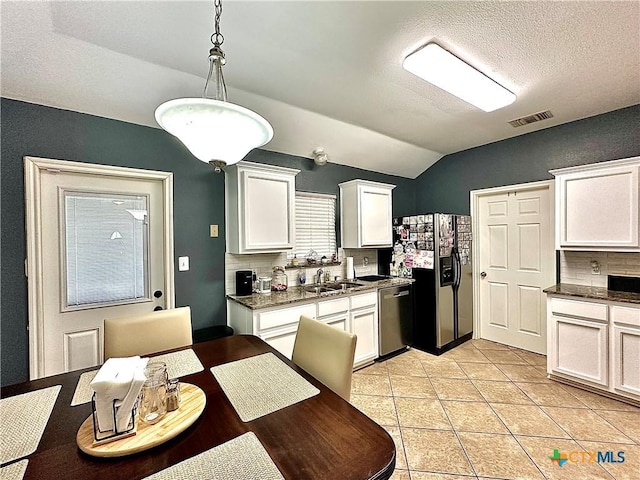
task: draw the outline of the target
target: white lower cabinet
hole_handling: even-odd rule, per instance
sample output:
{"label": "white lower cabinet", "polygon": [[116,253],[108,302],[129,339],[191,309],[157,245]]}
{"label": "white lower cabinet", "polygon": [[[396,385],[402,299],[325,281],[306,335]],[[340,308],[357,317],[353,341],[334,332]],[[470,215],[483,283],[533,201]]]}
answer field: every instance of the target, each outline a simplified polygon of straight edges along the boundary
{"label": "white lower cabinet", "polygon": [[553,372],[575,377],[580,380],[584,380],[608,387],[608,324],[594,321],[554,316],[553,320],[555,327],[556,344],[554,351],[552,367]]}
{"label": "white lower cabinet", "polygon": [[351,332],[357,335],[356,349],[354,361],[354,367],[357,368],[372,362],[378,355],[378,336],[377,291],[365,294],[355,295],[350,298],[350,314]]}
{"label": "white lower cabinet", "polygon": [[288,358],[291,359],[297,331],[297,325],[296,328],[292,330],[284,332],[272,332],[259,335],[259,337],[272,347],[277,350]]}
{"label": "white lower cabinet", "polygon": [[283,307],[274,307],[266,309],[253,310],[231,300],[227,300],[228,323],[237,334],[252,334],[257,336],[291,360],[300,316],[305,315],[332,326],[357,335],[356,352],[354,362],[354,369],[372,362],[378,355],[378,344],[377,291],[348,296],[342,295],[340,297]]}
{"label": "white lower cabinet", "polygon": [[356,349],[354,361],[354,367],[359,367],[374,360],[377,356],[377,343],[376,339],[377,333],[376,311],[372,309],[364,309],[351,313],[352,332],[356,334],[357,338]]}
{"label": "white lower cabinet", "polygon": [[615,305],[610,307],[611,311],[612,331],[611,347],[614,370],[613,371],[613,387],[616,392],[632,395],[640,399],[640,308],[634,308],[626,306]]}
{"label": "white lower cabinet", "polygon": [[625,397],[640,401],[640,307],[632,307],[611,302],[580,300],[569,300],[564,297],[548,296],[548,362],[547,369],[552,377],[569,380]]}

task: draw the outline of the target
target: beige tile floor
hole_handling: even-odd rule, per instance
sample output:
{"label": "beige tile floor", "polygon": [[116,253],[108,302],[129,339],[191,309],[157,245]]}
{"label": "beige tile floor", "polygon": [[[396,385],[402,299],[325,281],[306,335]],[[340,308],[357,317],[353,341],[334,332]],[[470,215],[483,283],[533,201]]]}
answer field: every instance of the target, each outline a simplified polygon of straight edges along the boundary
{"label": "beige tile floor", "polygon": [[[640,479],[640,408],[546,379],[546,357],[485,340],[472,340],[438,357],[413,349],[386,361],[377,363],[354,373],[351,403],[384,427],[395,441],[397,449],[396,468],[392,480],[527,479]],[[573,452],[624,451],[625,463],[565,463],[562,468],[549,459],[555,448],[564,453]]]}

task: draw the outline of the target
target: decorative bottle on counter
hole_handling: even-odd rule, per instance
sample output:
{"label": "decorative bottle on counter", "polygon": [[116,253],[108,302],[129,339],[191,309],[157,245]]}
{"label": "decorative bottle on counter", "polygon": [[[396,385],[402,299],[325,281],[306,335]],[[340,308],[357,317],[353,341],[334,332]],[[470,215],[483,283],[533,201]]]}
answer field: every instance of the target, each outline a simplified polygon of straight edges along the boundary
{"label": "decorative bottle on counter", "polygon": [[277,266],[273,267],[273,271],[271,283],[271,290],[275,292],[279,292],[286,291],[288,286],[288,278],[284,271],[284,267]]}

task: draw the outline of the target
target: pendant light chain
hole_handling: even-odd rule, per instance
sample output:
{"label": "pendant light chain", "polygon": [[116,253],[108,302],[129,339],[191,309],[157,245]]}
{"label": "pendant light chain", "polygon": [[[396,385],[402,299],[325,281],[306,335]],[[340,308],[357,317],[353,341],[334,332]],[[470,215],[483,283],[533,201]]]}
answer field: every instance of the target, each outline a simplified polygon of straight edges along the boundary
{"label": "pendant light chain", "polygon": [[222,5],[221,0],[214,0],[215,13],[214,24],[214,32],[211,37],[211,41],[214,46],[218,48],[224,43],[224,36],[220,32],[220,20],[222,12]]}
{"label": "pendant light chain", "polygon": [[213,45],[209,52],[209,59],[210,67],[203,91],[203,98],[211,98],[223,101],[227,101],[227,94],[222,67],[226,62],[225,55],[221,48],[221,46],[224,41],[224,37],[220,32],[220,20],[222,12],[222,5],[221,0],[214,0],[215,13],[214,20],[214,32],[211,36],[211,41]]}
{"label": "pendant light chain", "polygon": [[196,158],[213,166],[216,172],[220,172],[224,166],[236,164],[244,158],[251,149],[262,147],[273,138],[273,129],[269,122],[254,111],[227,101],[226,90],[222,68],[225,63],[225,56],[220,47],[224,41],[224,37],[220,32],[220,20],[222,12],[222,0],[213,0],[215,9],[214,24],[214,32],[211,36],[212,47],[209,51],[209,70],[202,98],[178,98],[164,102],[155,111],[155,119],[162,128],[179,139]]}

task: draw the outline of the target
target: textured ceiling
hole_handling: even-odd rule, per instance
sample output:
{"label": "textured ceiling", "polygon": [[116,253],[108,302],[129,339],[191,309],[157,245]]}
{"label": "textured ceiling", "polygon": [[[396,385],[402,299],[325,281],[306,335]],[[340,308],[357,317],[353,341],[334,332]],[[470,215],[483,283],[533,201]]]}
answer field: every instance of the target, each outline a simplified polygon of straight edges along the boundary
{"label": "textured ceiling", "polygon": [[[315,147],[324,147],[332,162],[414,178],[444,155],[551,126],[640,103],[640,2],[571,2],[323,2],[249,2],[225,0],[221,24],[227,61],[225,71],[230,101],[256,110],[271,122],[276,133],[266,149],[309,157]],[[1,96],[157,127],[152,115],[157,105],[170,98],[201,95],[212,28],[212,2],[155,1],[13,2],[2,0],[1,7]],[[517,94],[516,103],[488,114],[402,70],[403,57],[430,41],[437,42]],[[549,109],[555,114],[552,119],[515,129],[507,121]]]}

